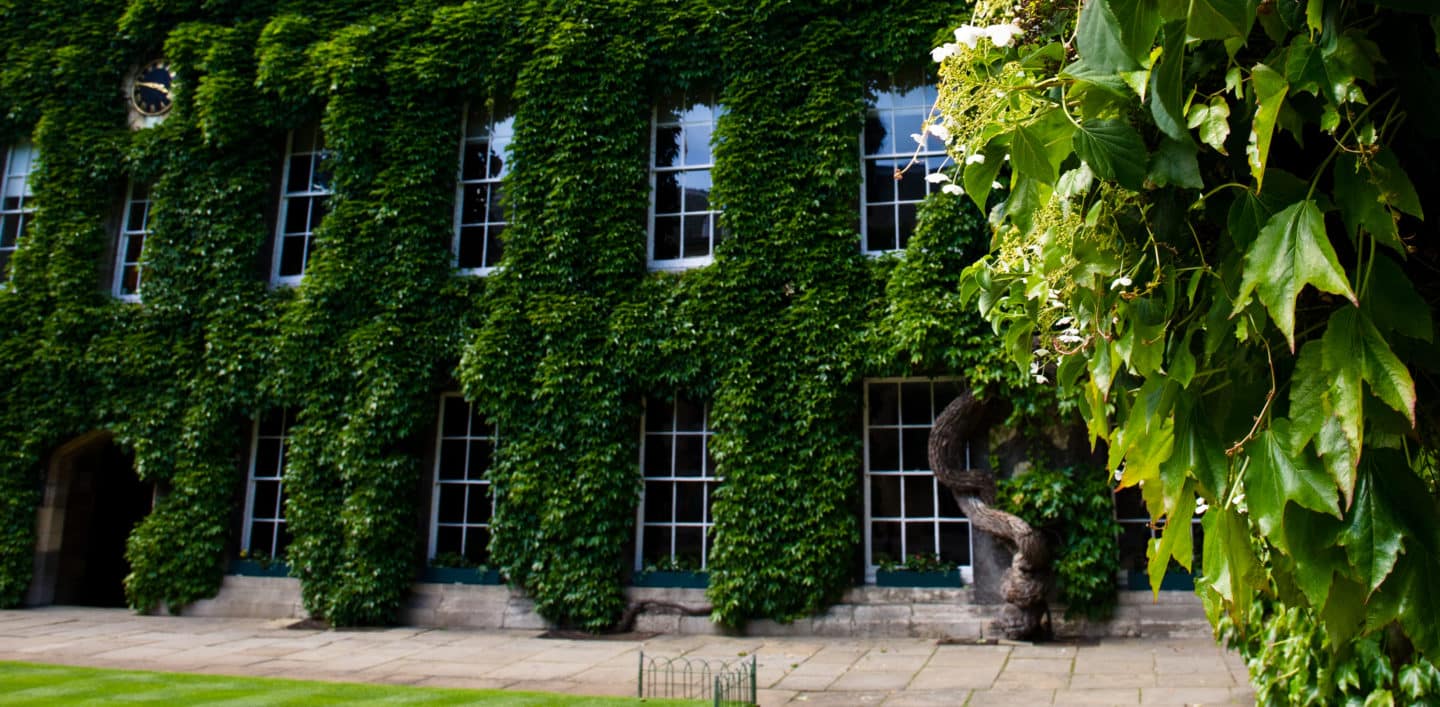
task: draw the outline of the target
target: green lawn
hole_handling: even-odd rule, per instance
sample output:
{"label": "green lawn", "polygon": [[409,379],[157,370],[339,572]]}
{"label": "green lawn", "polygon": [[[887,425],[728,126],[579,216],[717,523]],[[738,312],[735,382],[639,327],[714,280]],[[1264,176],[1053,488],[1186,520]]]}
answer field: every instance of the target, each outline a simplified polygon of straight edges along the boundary
{"label": "green lawn", "polygon": [[436,705],[473,704],[500,707],[619,707],[623,705],[694,706],[692,701],[572,696],[546,693],[451,689],[342,683],[101,669],[9,662],[0,662],[0,705],[55,705],[135,703],[257,705],[301,705],[367,703]]}

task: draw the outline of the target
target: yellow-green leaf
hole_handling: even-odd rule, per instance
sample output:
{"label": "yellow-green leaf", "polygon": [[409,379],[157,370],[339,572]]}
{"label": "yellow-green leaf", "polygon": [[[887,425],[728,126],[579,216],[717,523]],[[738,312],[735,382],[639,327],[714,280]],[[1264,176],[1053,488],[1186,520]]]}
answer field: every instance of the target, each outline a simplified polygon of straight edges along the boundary
{"label": "yellow-green leaf", "polygon": [[1317,204],[1311,199],[1293,204],[1269,218],[1245,256],[1245,267],[1238,299],[1232,313],[1239,313],[1249,304],[1251,294],[1257,292],[1261,301],[1294,350],[1294,312],[1296,297],[1307,283],[1325,292],[1344,296],[1356,303],[1356,299],[1325,231],[1324,218]]}
{"label": "yellow-green leaf", "polygon": [[1251,131],[1247,144],[1247,160],[1259,191],[1263,189],[1264,174],[1275,126],[1288,89],[1288,84],[1283,76],[1264,64],[1258,64],[1252,69],[1251,76],[1256,104]]}

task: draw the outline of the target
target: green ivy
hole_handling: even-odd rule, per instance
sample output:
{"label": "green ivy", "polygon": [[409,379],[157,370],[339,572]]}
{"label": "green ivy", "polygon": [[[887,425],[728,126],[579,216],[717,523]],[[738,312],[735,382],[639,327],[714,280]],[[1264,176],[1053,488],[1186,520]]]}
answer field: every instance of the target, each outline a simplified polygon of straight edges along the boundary
{"label": "green ivy", "polygon": [[1010,479],[1001,479],[997,485],[997,506],[1020,517],[1033,526],[1042,529],[1050,539],[1059,601],[1067,607],[1066,616],[1102,620],[1111,617],[1117,601],[1116,577],[1119,571],[1119,526],[1115,520],[1112,493],[1102,470],[1089,466],[1057,468],[1038,464]]}
{"label": "green ivy", "polygon": [[[821,609],[851,583],[858,536],[860,382],[866,375],[959,374],[1030,415],[1050,404],[1000,361],[987,326],[974,317],[955,327],[957,271],[984,235],[980,213],[953,196],[932,197],[904,257],[870,258],[858,253],[855,215],[860,184],[857,144],[869,82],[921,62],[934,35],[967,12],[966,2],[512,1],[327,2],[138,0],[115,4],[39,0],[0,8],[0,140],[34,136],[44,160],[33,186],[42,209],[20,247],[0,308],[0,605],[18,604],[30,577],[42,459],[60,443],[93,429],[110,429],[163,497],[129,539],[128,599],[135,608],[178,607],[215,593],[231,552],[250,421],[271,409],[294,411],[287,476],[288,567],[301,580],[306,609],[339,625],[392,621],[420,564],[419,495],[438,393],[458,387],[498,426],[493,561],[555,623],[600,630],[621,615],[638,499],[638,421],[644,398],[683,392],[711,400],[715,456],[721,467],[709,592],[717,620],[792,619]],[[651,107],[664,94],[713,91],[727,109],[716,130],[714,188],[728,234],[710,266],[679,274],[646,272],[645,253]],[[516,111],[503,267],[487,278],[455,277],[450,266],[457,131],[465,104]],[[324,127],[335,191],[302,285],[292,288],[265,285],[277,165],[288,130],[316,120]],[[154,185],[142,305],[113,301],[98,283],[111,209],[131,177]],[[128,69],[160,54],[178,71],[174,111],[156,128],[129,130],[119,88]]]}

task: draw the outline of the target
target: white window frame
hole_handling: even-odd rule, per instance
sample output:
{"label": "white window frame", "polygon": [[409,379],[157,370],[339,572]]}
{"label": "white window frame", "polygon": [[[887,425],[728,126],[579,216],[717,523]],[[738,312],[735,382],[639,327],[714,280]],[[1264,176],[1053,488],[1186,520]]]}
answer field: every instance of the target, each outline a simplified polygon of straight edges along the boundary
{"label": "white window frame", "polygon": [[[500,221],[491,221],[488,217],[492,201],[502,197],[505,177],[509,174],[510,147],[514,137],[514,115],[507,115],[497,121],[498,112],[492,109],[472,110],[467,103],[462,116],[454,212],[454,235],[452,243],[452,263],[459,275],[487,276],[499,267],[500,256],[492,258],[490,252],[490,232],[498,227],[502,232],[510,226],[508,210],[502,210]],[[466,152],[471,144],[486,142],[492,155],[498,150],[502,163],[499,175],[466,180],[464,174]],[[464,228],[481,228],[482,263],[494,263],[477,267],[460,267],[460,253]],[[466,188],[484,185],[487,190],[487,213],[484,220],[471,223],[463,221]],[[472,136],[470,132],[472,119],[483,117],[486,123],[484,136]]]}
{"label": "white window frame", "polygon": [[[725,110],[712,95],[701,102],[692,102],[687,94],[682,94],[678,105],[683,110],[677,122],[660,122],[660,106],[652,107],[649,170],[649,201],[647,225],[647,264],[650,270],[680,271],[707,265],[713,262],[716,247],[724,236],[720,225],[721,209],[714,208],[713,198],[706,198],[712,208],[688,212],[684,205],[684,187],[681,187],[681,211],[675,214],[680,217],[680,238],[682,258],[656,258],[656,218],[657,174],[668,173],[679,175],[704,172],[710,175],[713,190],[715,131]],[[708,254],[701,256],[684,257],[684,224],[686,217],[703,216],[709,219],[710,239]],[[686,133],[692,127],[708,126],[710,132],[709,147],[710,160],[702,163],[687,164]],[[657,166],[657,136],[661,128],[680,128],[679,153],[676,157],[677,165]],[[693,105],[702,105],[710,110],[709,120],[687,120],[684,114]]]}
{"label": "white window frame", "polygon": [[[141,297],[139,289],[143,279],[144,270],[143,266],[144,242],[149,234],[149,222],[151,203],[148,186],[136,184],[132,179],[128,186],[117,242],[112,294],[119,300],[130,302],[141,302]],[[131,266],[135,269],[136,275],[134,292],[125,292],[125,273]],[[140,250],[133,261],[128,258],[131,241],[138,238],[140,242]],[[140,209],[140,222],[137,226],[132,218],[138,205]],[[137,189],[143,193],[143,197],[136,198]]]}
{"label": "white window frame", "polygon": [[[261,435],[261,418],[253,422],[242,535],[241,548],[248,553],[252,553],[252,531],[255,522],[272,522],[276,524],[276,529],[264,554],[273,559],[278,557],[280,541],[286,525],[284,502],[284,480],[287,454],[294,422],[294,410],[282,409],[271,414],[280,414],[280,435]],[[279,458],[275,460],[276,475],[257,477],[257,458],[261,438],[279,440]],[[276,495],[276,506],[273,517],[255,516],[254,507],[257,485],[261,482],[277,484]]]}
{"label": "white window frame", "polygon": [[[957,519],[944,519],[940,516],[939,495],[950,491],[941,485],[928,467],[928,456],[924,463],[924,470],[903,468],[908,466],[903,455],[903,431],[909,429],[928,429],[933,427],[933,418],[942,412],[933,405],[935,384],[958,382],[955,377],[923,377],[917,378],[892,377],[864,379],[864,459],[863,495],[864,509],[864,558],[866,583],[873,583],[879,566],[874,560],[873,541],[874,522],[899,522],[901,526],[902,557],[894,559],[900,563],[912,553],[905,550],[905,525],[930,521],[937,551],[940,546],[940,524],[945,523],[963,524],[967,527],[968,553],[972,564],[959,566],[963,580],[968,583],[973,582],[974,542],[975,530],[970,520],[962,515]],[[931,422],[923,425],[907,422],[901,415],[904,401],[897,401],[896,424],[872,425],[870,392],[873,384],[893,385],[907,383],[925,383],[929,385],[932,413]],[[900,457],[900,470],[873,471],[871,467],[871,428],[897,429],[897,453]],[[900,516],[875,518],[872,512],[872,478],[877,477],[901,477]],[[905,515],[904,477],[929,476],[932,486],[931,516],[910,518]]]}
{"label": "white window frame", "polygon": [[[678,528],[701,528],[700,571],[706,571],[712,549],[714,521],[713,512],[714,491],[718,489],[723,480],[711,463],[710,447],[714,433],[711,423],[711,402],[690,400],[702,407],[702,422],[700,431],[678,429],[675,399],[665,402],[671,408],[671,424],[668,430],[655,431],[647,430],[651,400],[647,398],[641,420],[639,471],[641,480],[641,489],[637,515],[634,570],[639,573],[645,569],[645,535],[647,528],[668,533],[669,549],[668,557],[673,563],[676,559],[675,535]],[[701,523],[676,521],[678,483],[701,484],[704,502]],[[699,437],[702,441],[700,474],[680,476],[675,473],[676,440],[680,437]],[[671,438],[669,474],[662,476],[648,476],[646,466],[648,442],[652,436]],[[645,514],[647,487],[650,482],[669,485],[671,497],[669,518],[664,520],[647,520]]]}
{"label": "white window frame", "polygon": [[[13,145],[6,151],[3,171],[0,175],[0,194],[6,199],[16,197],[20,200],[14,208],[5,208],[4,204],[0,202],[0,219],[18,218],[14,244],[0,245],[0,253],[4,253],[4,263],[0,263],[0,284],[10,280],[10,264],[21,240],[26,234],[35,209],[31,200],[34,196],[32,179],[39,157],[38,150],[30,140],[24,140]],[[25,161],[22,166],[20,161],[23,156]]]}
{"label": "white window frame", "polygon": [[[465,434],[458,436],[445,436],[445,410],[447,400],[464,400],[460,393],[445,393],[441,399],[437,425],[432,485],[427,559],[433,560],[438,553],[438,536],[440,526],[461,528],[461,548],[459,552],[467,557],[468,530],[472,528],[484,528],[488,534],[492,533],[492,519],[484,522],[470,522],[468,496],[478,490],[489,496],[491,519],[495,508],[495,499],[487,468],[482,479],[454,479],[442,480],[441,475],[445,441],[463,441],[465,445],[464,467],[469,475],[471,449],[474,442],[489,442],[493,448],[498,446],[498,429],[492,426],[483,431],[474,430],[474,402],[466,402],[467,413]],[[465,488],[464,518],[461,523],[441,523],[439,518],[441,493],[445,484]],[[488,547],[483,552],[488,561]]]}
{"label": "white window frame", "polygon": [[[899,80],[891,78],[883,90],[875,90],[875,100],[868,103],[865,127],[876,117],[885,125],[891,136],[892,151],[871,154],[866,151],[866,132],[863,126],[859,147],[861,163],[860,216],[860,247],[863,254],[873,256],[903,251],[913,231],[903,234],[899,216],[902,207],[909,206],[917,209],[922,200],[943,186],[925,181],[925,177],[945,163],[947,155],[944,144],[937,137],[920,131],[917,123],[914,131],[896,130],[896,115],[922,110],[928,115],[935,102],[936,89],[933,83],[922,83],[907,90]],[[913,158],[917,159],[905,175],[904,180],[918,180],[925,190],[921,199],[901,199],[900,182],[889,178],[891,199],[873,202],[869,201],[870,163],[892,162],[902,167]],[[888,206],[891,213],[891,224],[896,244],[896,248],[872,248],[869,241],[870,211],[872,207]],[[900,101],[918,92],[921,96],[920,102],[898,105]],[[911,132],[921,135],[925,143],[918,146],[911,136]]]}
{"label": "white window frame", "polygon": [[[315,233],[323,220],[323,215],[311,223],[307,217],[307,231],[302,232],[304,244],[300,274],[281,275],[287,230],[286,226],[292,200],[307,199],[307,209],[320,205],[328,210],[328,202],[334,191],[327,183],[324,188],[316,189],[314,174],[324,172],[320,168],[328,156],[321,127],[317,124],[311,124],[289,131],[287,135],[278,213],[272,262],[271,284],[277,286],[296,286],[302,281],[314,248]],[[303,189],[293,190],[290,183],[292,159],[303,155],[309,155],[311,178]],[[312,151],[298,153],[293,151],[296,130],[312,132]],[[298,234],[289,234],[293,238]]]}

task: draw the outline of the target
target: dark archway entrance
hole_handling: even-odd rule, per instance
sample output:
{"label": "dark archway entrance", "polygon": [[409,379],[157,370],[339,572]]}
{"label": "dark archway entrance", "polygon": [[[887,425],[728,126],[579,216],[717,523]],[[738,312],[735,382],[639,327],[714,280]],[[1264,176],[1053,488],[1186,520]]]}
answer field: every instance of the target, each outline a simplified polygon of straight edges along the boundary
{"label": "dark archway entrance", "polygon": [[44,500],[37,519],[38,536],[35,572],[26,602],[33,605],[66,604],[115,607],[124,606],[123,579],[130,572],[124,549],[132,528],[152,509],[154,493],[153,485],[141,482],[134,469],[133,458],[115,444],[109,432],[96,432],[77,439],[54,451],[48,464]]}

